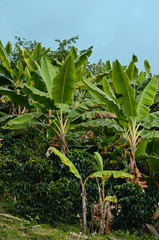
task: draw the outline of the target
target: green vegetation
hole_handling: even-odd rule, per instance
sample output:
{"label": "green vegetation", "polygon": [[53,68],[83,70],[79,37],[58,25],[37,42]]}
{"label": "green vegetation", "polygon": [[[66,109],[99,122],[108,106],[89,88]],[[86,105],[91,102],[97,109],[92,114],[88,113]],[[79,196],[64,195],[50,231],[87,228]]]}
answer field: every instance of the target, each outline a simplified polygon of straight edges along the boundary
{"label": "green vegetation", "polygon": [[[16,217],[8,213],[12,208],[12,204],[13,203],[0,201],[1,212],[0,215],[0,239],[2,240],[11,239],[15,240],[24,239],[36,239],[40,240],[49,239],[60,240],[58,239],[65,240],[72,240],[76,238],[71,237],[71,234],[79,233],[80,229],[79,224],[73,225],[75,224],[64,224],[61,222],[56,222],[54,226],[50,225],[42,224],[40,224],[34,219],[27,215],[27,219]],[[137,239],[146,239],[153,240],[158,239],[147,234],[142,234],[136,231],[135,230],[132,234],[128,231],[123,231],[117,230],[119,231],[110,232],[109,234],[109,238],[102,237],[101,235],[97,234],[89,239],[93,240],[116,239],[132,239],[130,240]]]}
{"label": "green vegetation", "polygon": [[[73,45],[79,37],[75,37],[63,41],[57,40],[59,46],[56,51],[42,47],[40,43],[18,38],[14,50],[9,42],[4,47],[0,41],[0,186],[2,204],[1,227],[1,235],[3,239],[72,239],[69,234],[70,230],[77,233],[81,231],[89,235],[89,227],[92,233],[96,231],[101,235],[95,239],[104,239],[108,236],[113,239],[156,239],[143,233],[149,231],[158,237],[158,216],[159,190],[159,93],[159,76],[151,74],[151,67],[146,59],[144,63],[145,70],[140,72],[136,66],[137,58],[134,54],[128,66],[122,66],[117,59],[111,65],[108,60],[105,64],[101,61],[97,64],[89,64],[88,60],[92,52],[92,47],[85,50],[79,51]],[[12,205],[3,213],[4,205],[3,200]],[[17,220],[12,216],[18,216]]]}

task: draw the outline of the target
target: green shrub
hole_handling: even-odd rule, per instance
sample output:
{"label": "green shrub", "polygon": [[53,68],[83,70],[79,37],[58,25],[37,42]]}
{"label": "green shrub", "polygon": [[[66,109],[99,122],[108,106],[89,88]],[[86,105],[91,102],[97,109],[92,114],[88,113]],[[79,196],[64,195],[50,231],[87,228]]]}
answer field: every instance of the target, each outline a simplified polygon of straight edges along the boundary
{"label": "green shrub", "polygon": [[[81,214],[81,188],[79,180],[75,178],[73,174],[70,173],[68,167],[61,163],[60,159],[56,156],[52,154],[48,159],[45,155],[49,143],[42,132],[38,130],[33,133],[30,129],[18,135],[14,135],[12,142],[12,136],[5,136],[3,146],[0,157],[0,192],[8,196],[16,196],[17,201],[14,207],[14,212],[24,216],[28,215],[41,221],[52,223],[57,220],[72,222],[79,221],[76,217],[77,213]],[[92,171],[92,165],[90,161],[91,155],[87,154],[85,151],[72,149],[68,154],[68,156],[78,169],[84,180]],[[91,179],[86,186],[88,199],[88,208],[98,195],[94,190],[96,183],[92,183]],[[28,140],[30,135],[30,141]]]}
{"label": "green shrub", "polygon": [[147,223],[149,223],[152,221],[152,217],[155,210],[157,201],[159,201],[159,194],[156,188],[156,190],[152,196],[151,192],[151,188],[148,188],[144,193],[139,184],[134,184],[129,182],[123,184],[119,186],[116,186],[111,189],[111,193],[116,195],[118,200],[118,203],[121,204],[121,208],[120,212],[119,209],[112,210],[112,212],[115,217],[113,221],[113,227],[117,228],[117,229],[121,228],[126,229],[136,228],[140,228]]}

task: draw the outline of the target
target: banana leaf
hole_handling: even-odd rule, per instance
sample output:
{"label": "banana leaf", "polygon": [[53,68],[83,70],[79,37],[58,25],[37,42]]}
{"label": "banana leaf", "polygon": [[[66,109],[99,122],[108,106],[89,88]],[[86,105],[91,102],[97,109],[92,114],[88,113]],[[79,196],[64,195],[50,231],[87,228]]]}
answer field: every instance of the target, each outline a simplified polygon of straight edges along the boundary
{"label": "banana leaf", "polygon": [[2,44],[1,40],[0,42],[0,58],[4,67],[10,72],[12,73],[12,69],[10,65],[11,60]]}
{"label": "banana leaf", "polygon": [[31,107],[28,101],[27,97],[24,96],[16,93],[16,92],[7,88],[1,87],[0,88],[0,93],[10,97],[11,100],[15,102],[19,105],[21,106],[25,106],[26,108],[31,109]]}
{"label": "banana leaf", "polygon": [[71,161],[63,154],[55,148],[53,147],[51,147],[52,150],[55,155],[58,155],[62,162],[63,163],[69,167],[69,171],[73,173],[77,178],[81,179],[81,177],[77,169]]}
{"label": "banana leaf", "polygon": [[12,52],[12,46],[10,42],[8,41],[5,47],[5,49],[7,53],[7,54],[11,54]]}
{"label": "banana leaf", "polygon": [[97,119],[93,120],[91,119],[84,123],[78,124],[80,128],[80,126],[82,126],[90,128],[97,127],[97,128],[106,127],[109,129],[113,129],[113,131],[122,132],[123,132],[123,127],[122,129],[118,123],[115,123],[117,122],[113,119],[109,119],[105,118],[107,119],[100,118],[102,119]]}
{"label": "banana leaf", "polygon": [[3,128],[6,129],[11,129],[9,130],[16,129],[22,129],[34,127],[38,126],[42,127],[46,127],[49,125],[42,123],[34,121],[37,120],[41,119],[43,120],[47,118],[47,116],[42,113],[34,112],[30,113],[26,113],[23,115],[17,117],[9,121]]}
{"label": "banana leaf", "polygon": [[131,80],[133,80],[136,76],[137,78],[138,72],[138,70],[135,65],[134,61],[131,61],[128,67],[125,72],[127,75],[130,81]]}
{"label": "banana leaf", "polygon": [[41,43],[37,43],[37,44],[32,53],[32,57],[36,60],[39,60],[37,59],[41,56],[42,50]]}
{"label": "banana leaf", "polygon": [[35,72],[39,70],[40,68],[38,64],[32,56],[30,56],[30,55],[26,50],[22,50],[22,54],[27,65],[31,70]]}
{"label": "banana leaf", "polygon": [[54,101],[50,99],[49,94],[41,91],[35,88],[28,86],[26,84],[24,84],[20,86],[23,86],[23,89],[22,89],[24,93],[30,96],[33,100],[38,102],[43,105],[48,109],[53,109],[54,107]]}
{"label": "banana leaf", "polygon": [[137,109],[138,103],[136,99],[135,98],[135,94],[134,90],[130,84],[130,81],[127,75],[124,71],[123,68],[120,63],[117,60],[113,62],[113,81],[115,89],[117,94],[121,94],[123,96],[119,98],[118,97],[118,101],[123,108],[125,113],[128,117],[137,117]]}
{"label": "banana leaf", "polygon": [[53,80],[56,76],[56,72],[54,66],[52,65],[51,64],[48,58],[44,56],[41,59],[41,66],[42,76],[47,88],[48,94],[49,92],[50,99],[54,99],[54,96],[52,95],[53,85]]}
{"label": "banana leaf", "polygon": [[111,87],[111,86],[108,81],[107,78],[103,78],[103,89],[106,94],[113,100],[116,101],[116,97]]}
{"label": "banana leaf", "polygon": [[92,54],[92,50],[93,46],[92,46],[87,50],[86,50],[76,59],[75,60],[75,70],[78,71],[87,60],[87,56],[88,57]]}
{"label": "banana leaf", "polygon": [[128,173],[127,173],[120,171],[105,171],[101,172],[103,171],[100,171],[92,173],[89,177],[93,178],[97,178],[98,177],[102,179],[108,179],[112,176],[115,178],[129,178],[133,179],[134,177],[134,176]]}
{"label": "banana leaf", "polygon": [[68,118],[75,118],[81,116],[81,114],[85,111],[89,111],[91,107],[92,108],[93,108],[101,105],[100,101],[93,100],[87,99],[86,101],[82,103],[77,106],[68,114]]}
{"label": "banana leaf", "polygon": [[147,85],[142,94],[140,98],[137,110],[138,118],[141,120],[148,115],[148,114],[150,110],[149,106],[151,106],[153,104],[156,92],[159,82],[159,76],[156,76],[152,77],[150,81]]}
{"label": "banana leaf", "polygon": [[150,139],[155,138],[159,138],[159,131],[153,130],[145,130],[141,133],[141,137],[144,139]]}
{"label": "banana leaf", "polygon": [[150,170],[155,174],[159,174],[159,157],[155,156],[149,156],[147,160]]}
{"label": "banana leaf", "polygon": [[30,128],[46,128],[50,127],[46,124],[40,122],[32,121],[28,121],[28,122],[16,124],[10,125],[8,127],[7,123],[4,127],[1,128],[5,129],[14,130],[18,130]]}
{"label": "banana leaf", "polygon": [[94,152],[94,156],[97,162],[99,169],[99,171],[103,172],[103,160],[101,156],[98,152]]}
{"label": "banana leaf", "polygon": [[136,157],[141,155],[145,153],[146,152],[147,142],[148,144],[148,139],[144,139],[141,143],[140,142],[136,150],[135,155]]}
{"label": "banana leaf", "polygon": [[72,55],[69,55],[64,62],[63,66],[61,67],[59,72],[53,80],[52,96],[56,103],[60,103],[63,104],[67,103],[71,100],[73,92],[74,92],[75,84],[75,70],[74,59]]}
{"label": "banana leaf", "polygon": [[12,80],[12,73],[11,75],[10,71],[8,71],[1,63],[0,66],[0,70],[1,74],[2,74],[7,78]]}
{"label": "banana leaf", "polygon": [[93,95],[91,96],[96,96],[94,97],[101,101],[101,103],[106,104],[107,107],[109,111],[113,112],[119,117],[124,119],[125,117],[122,111],[119,107],[115,102],[115,101],[110,98],[106,93],[97,87],[97,86],[86,79],[83,79],[83,81],[86,87],[90,92]]}
{"label": "banana leaf", "polygon": [[7,121],[17,116],[18,115],[11,114],[13,115],[8,115],[1,117],[0,118],[0,124],[3,123],[3,124]]}

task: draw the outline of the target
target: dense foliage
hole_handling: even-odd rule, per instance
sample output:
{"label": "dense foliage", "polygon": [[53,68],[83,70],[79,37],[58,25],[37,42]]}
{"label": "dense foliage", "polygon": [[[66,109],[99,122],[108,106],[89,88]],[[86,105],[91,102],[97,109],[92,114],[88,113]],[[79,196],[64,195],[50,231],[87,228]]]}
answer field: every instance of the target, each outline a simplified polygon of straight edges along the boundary
{"label": "dense foliage", "polygon": [[143,192],[143,191],[140,186],[140,185],[128,182],[128,183],[121,184],[123,185],[113,187],[112,192],[112,194],[116,194],[116,195],[118,199],[118,204],[120,204],[120,208],[113,210],[112,211],[115,217],[113,221],[113,226],[118,229],[121,228],[125,229],[140,228],[146,224],[146,223],[150,223],[152,221],[152,217],[156,208],[156,204],[159,200],[159,193],[157,187],[156,189],[151,186]]}
{"label": "dense foliage", "polygon": [[[114,225],[118,228],[139,228],[148,223],[152,223],[152,217],[159,200],[158,190],[159,186],[159,139],[159,99],[158,94],[159,76],[151,74],[151,67],[146,59],[144,63],[145,70],[140,72],[136,66],[137,58],[134,54],[128,66],[122,66],[117,59],[111,65],[108,60],[105,64],[101,61],[97,64],[88,65],[88,59],[92,52],[92,46],[86,50],[79,51],[73,45],[78,40],[78,36],[64,41],[56,40],[59,45],[56,52],[41,46],[41,43],[34,42],[19,38],[13,50],[10,42],[4,47],[0,41],[0,129],[1,133],[0,144],[0,191],[4,197],[12,197],[16,213],[35,218],[40,221],[53,223],[57,220],[74,222],[80,220],[76,218],[77,214],[86,214],[86,210],[81,211],[81,205],[86,207],[87,201],[88,219],[91,219],[90,212],[91,204],[95,201],[102,201],[103,207],[105,203],[111,201],[109,194],[116,195],[118,203],[122,206],[121,212],[114,211]],[[46,155],[50,146],[55,154]],[[126,183],[125,178],[129,178],[131,182]]]}
{"label": "dense foliage", "polygon": [[[56,156],[52,154],[49,158],[45,157],[49,143],[44,134],[44,133],[38,130],[25,130],[14,135],[6,134],[3,137],[3,142],[1,150],[0,163],[0,177],[1,181],[0,188],[1,193],[5,193],[5,197],[11,197],[14,202],[15,198],[15,212],[24,216],[28,215],[41,221],[54,223],[57,220],[73,222],[78,221],[76,217],[78,213],[81,214],[81,196],[80,198],[81,188],[80,183],[75,180],[74,176],[70,174],[66,166],[62,164]],[[68,154],[68,155],[79,169],[83,169],[81,173],[82,177],[85,179],[92,170],[91,160],[92,156],[81,150],[72,149]],[[87,187],[88,193],[88,201],[90,206],[93,200],[97,198],[97,193],[95,190],[97,184],[88,183]],[[28,137],[31,137],[32,141],[28,141]]]}

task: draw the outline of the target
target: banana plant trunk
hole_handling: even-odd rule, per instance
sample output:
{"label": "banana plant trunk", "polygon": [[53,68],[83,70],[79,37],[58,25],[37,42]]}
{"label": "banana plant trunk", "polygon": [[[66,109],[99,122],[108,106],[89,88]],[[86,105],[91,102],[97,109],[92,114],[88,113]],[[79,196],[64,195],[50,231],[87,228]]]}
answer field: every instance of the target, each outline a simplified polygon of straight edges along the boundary
{"label": "banana plant trunk", "polygon": [[67,147],[65,137],[63,134],[61,137],[61,153],[63,153],[66,157],[66,149]]}
{"label": "banana plant trunk", "polygon": [[82,227],[83,234],[84,234],[87,228],[87,219],[86,221],[87,208],[86,201],[87,203],[86,192],[86,191],[82,183],[82,191],[81,195],[82,199],[82,208],[83,222],[83,229]]}
{"label": "banana plant trunk", "polygon": [[147,184],[147,182],[145,181],[141,181],[140,179],[142,176],[138,168],[137,168],[135,156],[135,146],[132,146],[131,149],[130,163],[129,168],[130,166],[130,175],[131,173],[134,177],[135,178],[130,181],[133,183],[138,183],[141,187],[143,190],[144,192],[144,189],[148,187]]}
{"label": "banana plant trunk", "polygon": [[135,173],[136,168],[137,168],[136,164],[135,153],[135,148],[134,145],[131,149],[130,163],[130,171],[131,173]]}

